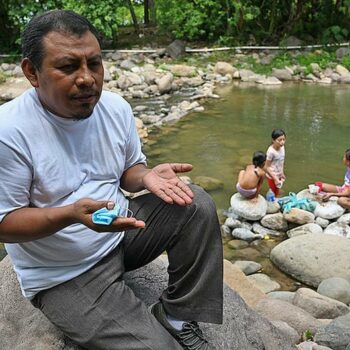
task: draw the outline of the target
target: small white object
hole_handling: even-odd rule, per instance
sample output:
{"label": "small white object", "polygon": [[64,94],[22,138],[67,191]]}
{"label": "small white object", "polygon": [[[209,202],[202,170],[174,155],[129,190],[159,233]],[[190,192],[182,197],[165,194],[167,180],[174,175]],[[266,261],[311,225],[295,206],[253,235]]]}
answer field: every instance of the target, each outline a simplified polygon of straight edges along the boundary
{"label": "small white object", "polygon": [[320,189],[319,186],[313,185],[315,184],[312,184],[308,185],[308,186],[310,194],[316,194],[318,193]]}
{"label": "small white object", "polygon": [[276,188],[281,189],[284,183],[285,179],[283,177],[281,180],[280,178],[280,182],[276,185]]}

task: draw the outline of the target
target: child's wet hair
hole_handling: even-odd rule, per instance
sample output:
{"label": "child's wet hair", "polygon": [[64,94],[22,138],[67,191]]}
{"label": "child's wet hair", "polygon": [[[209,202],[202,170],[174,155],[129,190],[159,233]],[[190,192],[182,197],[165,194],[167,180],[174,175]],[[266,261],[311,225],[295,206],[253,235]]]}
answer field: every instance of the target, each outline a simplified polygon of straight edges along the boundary
{"label": "child's wet hair", "polygon": [[262,167],[266,160],[266,154],[264,152],[260,151],[255,151],[253,155],[252,162],[255,167]]}
{"label": "child's wet hair", "polygon": [[281,136],[286,136],[286,134],[283,129],[274,129],[272,132],[271,136],[273,140],[275,140]]}
{"label": "child's wet hair", "polygon": [[347,161],[350,161],[350,148],[346,150],[345,153],[345,157]]}

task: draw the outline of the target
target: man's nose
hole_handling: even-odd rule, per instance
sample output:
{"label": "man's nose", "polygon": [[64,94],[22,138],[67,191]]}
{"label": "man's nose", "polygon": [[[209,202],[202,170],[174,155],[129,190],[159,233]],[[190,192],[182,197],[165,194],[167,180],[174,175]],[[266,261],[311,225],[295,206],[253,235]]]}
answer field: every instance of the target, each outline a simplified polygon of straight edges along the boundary
{"label": "man's nose", "polygon": [[94,83],[94,78],[87,66],[84,66],[79,69],[76,79],[76,85],[79,86],[92,86]]}

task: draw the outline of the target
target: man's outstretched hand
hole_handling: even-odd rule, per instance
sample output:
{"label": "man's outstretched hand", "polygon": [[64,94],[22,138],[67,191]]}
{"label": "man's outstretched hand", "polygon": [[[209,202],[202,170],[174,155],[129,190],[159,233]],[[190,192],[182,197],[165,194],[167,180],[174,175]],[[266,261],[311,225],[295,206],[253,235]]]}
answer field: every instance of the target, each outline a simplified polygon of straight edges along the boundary
{"label": "man's outstretched hand", "polygon": [[151,192],[159,197],[167,203],[171,204],[186,205],[191,204],[194,196],[193,193],[189,187],[177,177],[177,173],[192,171],[193,165],[186,163],[164,163],[156,166],[147,173],[143,178],[143,185]]}

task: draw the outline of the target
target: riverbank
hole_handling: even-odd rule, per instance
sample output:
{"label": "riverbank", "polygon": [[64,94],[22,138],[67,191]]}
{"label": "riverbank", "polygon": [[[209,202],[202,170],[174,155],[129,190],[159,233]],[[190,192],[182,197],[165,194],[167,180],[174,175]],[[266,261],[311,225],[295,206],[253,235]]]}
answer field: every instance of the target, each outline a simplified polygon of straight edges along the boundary
{"label": "riverbank", "polygon": [[[303,51],[263,50],[258,52],[237,50],[193,53],[185,53],[185,48],[181,42],[174,42],[166,48],[154,51],[143,48],[143,52],[121,51],[109,52],[104,55],[104,65],[105,69],[104,88],[117,93],[132,102],[141,139],[146,143],[149,128],[159,127],[166,123],[171,123],[175,122],[192,111],[199,112],[204,110],[203,102],[208,99],[218,99],[221,97],[215,93],[216,86],[230,83],[234,81],[254,83],[266,88],[280,85],[284,82],[294,82],[318,84],[350,84],[350,52],[349,48],[343,47],[333,52],[318,49],[314,51]],[[18,64],[1,63],[0,68],[0,75],[7,80],[0,85],[0,100],[7,101],[17,96],[30,86],[24,77]]]}

